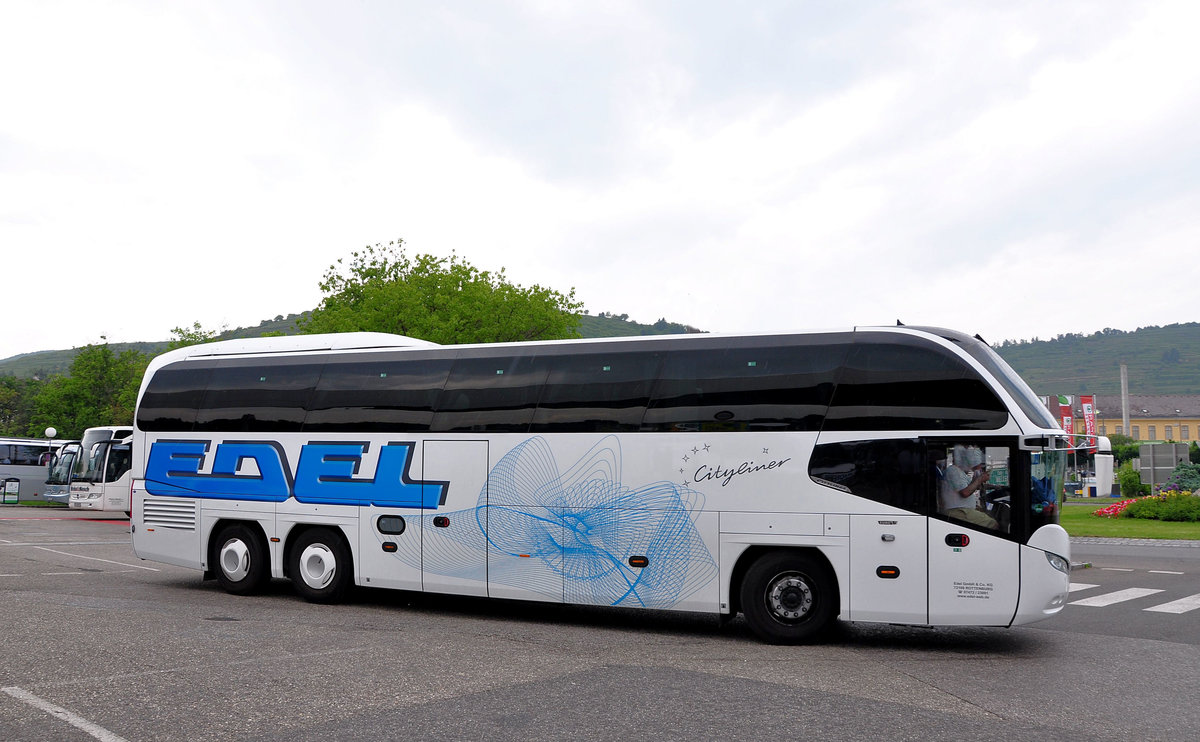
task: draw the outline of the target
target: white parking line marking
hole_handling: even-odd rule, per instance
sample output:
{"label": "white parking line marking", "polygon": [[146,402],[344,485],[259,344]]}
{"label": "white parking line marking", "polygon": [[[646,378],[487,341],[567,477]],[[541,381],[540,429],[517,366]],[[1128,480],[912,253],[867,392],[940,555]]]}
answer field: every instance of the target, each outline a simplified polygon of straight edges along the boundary
{"label": "white parking line marking", "polygon": [[87,574],[87,573],[75,571],[70,572],[61,572],[41,573],[42,576],[61,576],[80,575]]}
{"label": "white parking line marking", "polygon": [[1072,592],[1080,591],[1097,587],[1099,586],[1095,584],[1081,583],[1073,583],[1069,583],[1069,592],[1074,593]]}
{"label": "white parking line marking", "polygon": [[1095,596],[1077,601],[1073,601],[1070,605],[1078,605],[1092,607],[1103,607],[1126,601],[1132,600],[1163,592],[1161,589],[1130,588],[1111,593]]}
{"label": "white parking line marking", "polygon": [[1154,570],[1149,570],[1149,573],[1154,574],[1182,575],[1186,573],[1178,571]]}
{"label": "white parking line marking", "polygon": [[1102,571],[1108,571],[1129,572],[1133,572],[1134,570],[1130,568],[1102,568]]}
{"label": "white parking line marking", "polygon": [[69,556],[76,558],[93,560],[121,566],[128,567],[150,571],[161,571],[159,569],[109,560],[64,552],[39,546],[35,548],[62,555]]}
{"label": "white parking line marking", "polygon": [[1144,609],[1145,611],[1165,613],[1180,614],[1194,610],[1200,609],[1200,594],[1198,594],[1163,604]]}
{"label": "white parking line marking", "polygon": [[16,686],[3,687],[3,692],[14,698],[41,710],[83,731],[102,742],[128,742],[124,738],[69,711],[34,695]]}

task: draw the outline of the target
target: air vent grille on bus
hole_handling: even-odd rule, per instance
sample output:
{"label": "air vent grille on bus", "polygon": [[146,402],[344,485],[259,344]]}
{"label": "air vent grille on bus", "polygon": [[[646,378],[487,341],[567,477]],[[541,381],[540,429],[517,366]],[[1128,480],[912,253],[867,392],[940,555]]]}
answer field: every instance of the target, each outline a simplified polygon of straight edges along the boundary
{"label": "air vent grille on bus", "polygon": [[196,526],[197,502],[189,500],[147,498],[143,503],[143,522],[145,527],[167,528],[194,531]]}

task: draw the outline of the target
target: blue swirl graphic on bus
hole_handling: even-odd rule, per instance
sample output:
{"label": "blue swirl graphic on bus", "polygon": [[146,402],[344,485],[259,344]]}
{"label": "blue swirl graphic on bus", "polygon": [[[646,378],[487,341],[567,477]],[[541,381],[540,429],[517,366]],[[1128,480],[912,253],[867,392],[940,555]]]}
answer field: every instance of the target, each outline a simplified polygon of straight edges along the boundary
{"label": "blue swirl graphic on bus", "polygon": [[[711,583],[717,572],[716,563],[695,526],[694,519],[703,508],[703,494],[671,482],[656,482],[634,488],[621,483],[620,442],[610,435],[562,473],[548,444],[539,436],[518,444],[493,467],[474,511],[460,511],[459,516],[473,517],[490,548],[487,581],[528,590],[567,602],[664,608],[671,606]],[[479,549],[477,537],[464,537],[457,545],[462,550]],[[630,557],[643,557],[645,567],[631,566]]]}

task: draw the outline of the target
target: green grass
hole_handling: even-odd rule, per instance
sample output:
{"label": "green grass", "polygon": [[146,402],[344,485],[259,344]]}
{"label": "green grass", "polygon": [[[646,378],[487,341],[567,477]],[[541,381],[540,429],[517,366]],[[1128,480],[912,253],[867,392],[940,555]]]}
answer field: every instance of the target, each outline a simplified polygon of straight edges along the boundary
{"label": "green grass", "polygon": [[1077,504],[1069,503],[1064,507],[1060,523],[1071,536],[1082,536],[1149,539],[1177,539],[1200,540],[1200,523],[1192,522],[1169,522],[1127,518],[1113,518],[1097,517],[1091,514],[1097,510],[1120,501],[1120,499],[1105,499],[1098,502],[1093,501],[1086,504]]}

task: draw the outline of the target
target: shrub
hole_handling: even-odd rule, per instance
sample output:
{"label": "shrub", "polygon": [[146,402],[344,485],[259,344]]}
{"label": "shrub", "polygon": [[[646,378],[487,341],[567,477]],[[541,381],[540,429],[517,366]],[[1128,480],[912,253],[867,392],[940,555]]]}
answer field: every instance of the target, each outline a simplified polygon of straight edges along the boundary
{"label": "shrub", "polygon": [[1200,496],[1192,495],[1189,490],[1135,500],[1122,510],[1121,517],[1180,522],[1200,522]]}
{"label": "shrub", "polygon": [[1174,470],[1166,483],[1159,486],[1159,493],[1164,494],[1172,492],[1200,492],[1200,465],[1189,463],[1181,463]]}
{"label": "shrub", "polygon": [[1125,497],[1136,497],[1142,495],[1149,495],[1150,491],[1149,486],[1142,484],[1139,472],[1133,467],[1132,462],[1127,462],[1119,468],[1117,475],[1117,479],[1120,485],[1121,494]]}

